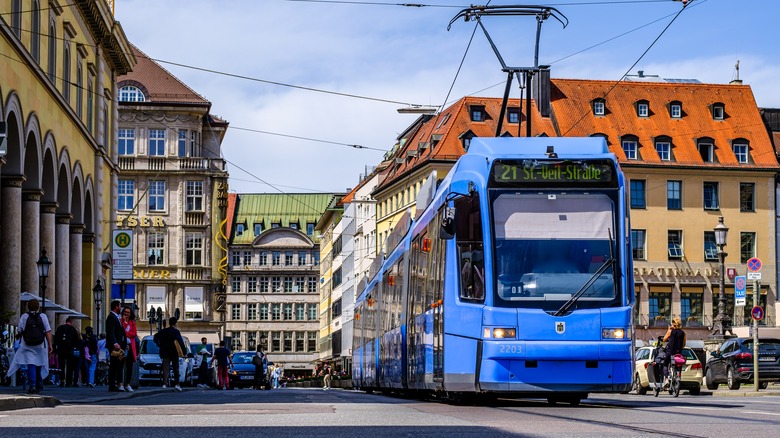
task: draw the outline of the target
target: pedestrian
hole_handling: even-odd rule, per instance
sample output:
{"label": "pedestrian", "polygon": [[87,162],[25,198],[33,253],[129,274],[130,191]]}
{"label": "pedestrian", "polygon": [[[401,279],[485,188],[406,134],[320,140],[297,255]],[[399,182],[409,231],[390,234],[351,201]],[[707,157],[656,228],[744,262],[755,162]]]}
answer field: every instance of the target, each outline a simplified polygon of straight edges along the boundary
{"label": "pedestrian", "polygon": [[[179,363],[179,349],[183,354],[185,344],[178,329],[175,327],[178,320],[176,317],[169,317],[169,326],[161,330],[155,335],[154,340],[159,348],[159,355],[162,361],[163,384],[161,388],[166,388],[173,386],[175,390],[180,391],[182,390],[179,383],[180,378]],[[173,369],[174,380],[175,386],[170,384],[170,378],[171,368]]]}
{"label": "pedestrian", "polygon": [[[88,356],[87,367],[87,386],[91,387],[95,387],[95,375],[99,358],[98,340],[94,333],[93,328],[90,326],[85,329],[83,337],[86,348],[85,349],[85,360]],[[105,340],[102,345],[105,349]]]}
{"label": "pedestrian", "polygon": [[79,369],[80,352],[79,347],[80,335],[77,329],[73,326],[74,316],[69,316],[64,324],[57,327],[54,337],[54,345],[55,351],[58,357],[59,366],[63,373],[59,386],[72,387],[77,386]]}
{"label": "pedestrian", "polygon": [[219,344],[219,348],[216,349],[214,353],[214,358],[217,362],[217,387],[222,390],[229,389],[230,385],[228,373],[228,367],[233,365],[230,350],[225,347],[225,341],[221,340]]}
{"label": "pedestrian", "polygon": [[208,341],[206,337],[201,338],[201,344],[197,348],[196,352],[196,356],[200,362],[198,363],[199,381],[198,388],[209,388],[208,376],[209,372],[208,371],[209,363],[208,358],[212,356],[212,354],[209,350],[208,345]]}
{"label": "pedestrian", "polygon": [[47,316],[39,312],[40,304],[35,298],[27,302],[28,312],[21,316],[16,333],[16,338],[20,343],[19,349],[15,353],[6,376],[12,376],[22,365],[26,366],[29,385],[28,394],[37,394],[41,392],[43,386],[38,377],[45,378],[49,372],[49,358],[53,353],[53,346],[51,330]]}
{"label": "pedestrian", "polygon": [[98,338],[97,345],[98,350],[97,357],[98,363],[96,372],[95,383],[101,385],[106,384],[107,380],[109,364],[109,352],[106,346],[106,333],[100,333]]}
{"label": "pedestrian", "polygon": [[109,349],[109,359],[108,388],[110,392],[118,392],[123,391],[120,387],[122,380],[122,362],[124,358],[124,351],[127,347],[127,341],[125,333],[121,323],[120,310],[120,300],[113,300],[110,305],[110,312],[107,316],[106,321],[106,348]]}
{"label": "pedestrian", "polygon": [[331,370],[329,366],[326,366],[324,370],[323,381],[323,389],[326,390],[330,389],[331,379],[332,379]]}
{"label": "pedestrian", "polygon": [[252,362],[255,367],[254,382],[255,389],[259,390],[264,389],[265,385],[265,375],[267,364],[267,360],[260,346],[258,344],[255,357],[253,356]]}
{"label": "pedestrian", "polygon": [[274,389],[278,389],[279,387],[279,379],[281,374],[281,370],[280,367],[276,366],[273,371],[272,374],[272,385]]}
{"label": "pedestrian", "polygon": [[680,317],[674,317],[671,324],[663,338],[663,341],[667,343],[665,348],[666,352],[666,357],[664,363],[664,374],[666,378],[665,386],[669,383],[670,378],[669,369],[669,365],[674,355],[681,354],[683,349],[685,346],[687,341],[685,332],[682,329],[682,325]]}
{"label": "pedestrian", "polygon": [[130,307],[124,307],[122,310],[122,317],[121,321],[125,334],[128,346],[125,353],[124,367],[124,374],[123,385],[119,388],[129,392],[134,392],[131,383],[133,369],[133,365],[138,357],[136,345],[137,329],[135,314]]}

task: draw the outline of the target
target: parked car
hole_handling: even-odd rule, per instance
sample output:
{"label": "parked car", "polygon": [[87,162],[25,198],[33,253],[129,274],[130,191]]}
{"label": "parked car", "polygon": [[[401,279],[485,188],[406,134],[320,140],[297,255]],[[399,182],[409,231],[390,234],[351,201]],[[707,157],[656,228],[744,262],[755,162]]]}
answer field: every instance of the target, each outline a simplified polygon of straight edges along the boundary
{"label": "parked car", "polygon": [[254,385],[255,366],[252,362],[253,358],[256,354],[256,352],[248,351],[239,351],[232,354],[233,368],[229,371],[230,387],[232,388],[249,387]]}
{"label": "parked car", "polygon": [[[724,383],[732,390],[740,389],[741,383],[753,382],[754,367],[753,350],[753,338],[733,338],[725,341],[717,351],[713,351],[706,364],[706,387],[712,390],[717,389],[718,385]],[[759,343],[758,359],[759,367],[759,388],[766,388],[769,382],[780,381],[780,339],[768,338],[760,338]]]}
{"label": "parked car", "polygon": [[[686,362],[683,367],[681,385],[681,390],[688,390],[692,396],[700,394],[703,376],[701,363],[692,349],[685,347],[681,354],[686,358]],[[637,349],[635,355],[635,375],[632,389],[638,394],[643,395],[647,393],[650,384],[649,383],[647,372],[648,365],[652,362],[655,357],[655,347],[648,346]]]}
{"label": "parked car", "polygon": [[[153,336],[145,336],[141,341],[139,355],[139,383],[150,383],[161,384],[162,380],[162,361],[159,355],[159,348],[154,341]],[[192,385],[195,377],[194,368],[195,357],[191,352],[191,346],[188,337],[182,337],[185,344],[185,351],[189,352],[185,358],[179,358],[179,383],[182,385]],[[174,374],[171,370],[171,376]]]}

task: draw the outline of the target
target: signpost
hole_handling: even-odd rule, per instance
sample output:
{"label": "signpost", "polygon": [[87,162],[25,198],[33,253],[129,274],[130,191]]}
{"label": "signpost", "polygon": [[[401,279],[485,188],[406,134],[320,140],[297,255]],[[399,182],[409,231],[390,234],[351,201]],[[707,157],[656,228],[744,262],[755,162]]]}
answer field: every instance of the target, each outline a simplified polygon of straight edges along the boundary
{"label": "signpost", "polygon": [[744,306],[746,305],[746,276],[737,276],[734,281],[735,293],[735,307]]}
{"label": "signpost", "polygon": [[124,305],[125,295],[125,281],[133,279],[133,230],[114,230],[112,241],[112,256],[113,260],[112,273],[113,280],[120,280],[120,300]]}
{"label": "signpost", "polygon": [[756,257],[752,257],[747,261],[748,277],[754,280],[753,287],[753,307],[751,311],[751,315],[753,319],[753,348],[754,390],[758,392],[760,388],[759,379],[759,355],[758,326],[759,320],[763,318],[764,314],[763,309],[759,306],[760,288],[760,284],[762,263],[760,259]]}

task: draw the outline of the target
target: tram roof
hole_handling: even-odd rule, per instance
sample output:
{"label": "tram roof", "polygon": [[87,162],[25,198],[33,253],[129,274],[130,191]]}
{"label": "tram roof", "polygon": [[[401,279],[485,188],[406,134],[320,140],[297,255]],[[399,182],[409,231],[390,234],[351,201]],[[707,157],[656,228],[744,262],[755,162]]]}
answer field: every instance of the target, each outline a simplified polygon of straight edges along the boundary
{"label": "tram roof", "polygon": [[519,138],[507,137],[478,137],[472,139],[467,155],[484,155],[490,157],[541,158],[546,157],[548,147],[552,147],[559,157],[570,156],[581,157],[591,155],[606,155],[610,153],[607,143],[603,137],[584,137],[580,138],[562,137],[523,137]]}

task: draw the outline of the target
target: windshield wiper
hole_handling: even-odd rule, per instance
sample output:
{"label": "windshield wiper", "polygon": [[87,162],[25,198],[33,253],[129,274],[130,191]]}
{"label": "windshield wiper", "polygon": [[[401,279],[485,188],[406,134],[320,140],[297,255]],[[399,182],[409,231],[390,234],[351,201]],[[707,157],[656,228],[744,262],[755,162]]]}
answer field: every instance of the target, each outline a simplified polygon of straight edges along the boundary
{"label": "windshield wiper", "polygon": [[[609,242],[610,256],[574,295],[555,312],[552,316],[561,316],[565,314],[571,306],[575,304],[582,296],[606,270],[614,265],[615,261],[613,253],[613,241],[610,230],[609,235]],[[614,272],[613,277],[614,279]]]}

